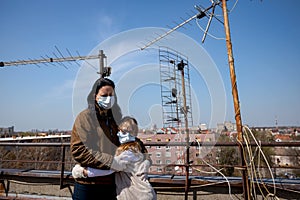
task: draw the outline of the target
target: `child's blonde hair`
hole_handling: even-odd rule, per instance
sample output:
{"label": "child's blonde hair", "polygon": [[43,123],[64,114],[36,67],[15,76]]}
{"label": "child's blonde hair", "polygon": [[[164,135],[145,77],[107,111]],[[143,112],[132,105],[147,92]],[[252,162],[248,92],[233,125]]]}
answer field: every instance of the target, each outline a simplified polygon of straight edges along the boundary
{"label": "child's blonde hair", "polygon": [[129,132],[131,135],[136,136],[137,136],[138,132],[138,126],[137,122],[134,118],[130,117],[126,116],[128,117],[124,117],[121,121],[120,126],[119,124],[119,129],[124,132]]}
{"label": "child's blonde hair", "polygon": [[[138,132],[138,125],[136,119],[132,117],[127,116],[122,119],[120,124],[119,127],[120,130],[125,132],[129,132],[131,135],[136,136],[137,136]],[[140,152],[141,152],[142,149],[139,143],[135,141],[132,142],[124,143],[119,146],[116,151],[116,155],[118,155],[122,153],[122,152],[126,150],[130,150],[135,153]]]}

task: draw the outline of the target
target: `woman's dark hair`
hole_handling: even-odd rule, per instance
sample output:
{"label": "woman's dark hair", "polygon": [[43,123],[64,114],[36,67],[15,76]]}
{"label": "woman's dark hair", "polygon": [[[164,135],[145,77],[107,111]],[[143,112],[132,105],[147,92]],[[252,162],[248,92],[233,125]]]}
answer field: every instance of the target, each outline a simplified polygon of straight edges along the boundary
{"label": "woman's dark hair", "polygon": [[101,78],[96,81],[97,83],[95,94],[97,94],[99,92],[100,88],[102,88],[104,86],[110,86],[114,89],[115,89],[115,85],[113,81],[107,78]]}
{"label": "woman's dark hair", "polygon": [[[96,80],[87,98],[88,106],[89,109],[93,110],[97,110],[96,107],[97,102],[96,101],[96,95],[103,86],[107,86],[108,85],[115,89],[115,85],[113,81],[107,78],[100,78]],[[115,102],[111,110],[112,110],[112,114],[117,124],[119,124],[120,121],[122,116],[121,109],[118,104],[117,101],[117,96],[115,92]]]}

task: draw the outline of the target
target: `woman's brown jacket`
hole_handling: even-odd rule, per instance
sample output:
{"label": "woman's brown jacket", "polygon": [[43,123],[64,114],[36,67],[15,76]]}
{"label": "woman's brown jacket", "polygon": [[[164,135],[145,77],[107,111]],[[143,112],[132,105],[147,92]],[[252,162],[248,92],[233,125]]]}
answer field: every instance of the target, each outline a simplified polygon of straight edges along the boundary
{"label": "woman's brown jacket", "polygon": [[[101,169],[110,169],[111,164],[113,160],[113,156],[119,144],[117,135],[118,129],[117,125],[111,114],[111,110],[105,111],[99,109],[101,108],[96,107],[97,111],[94,109],[87,109],[81,112],[77,117],[73,126],[71,138],[71,153],[75,161],[79,163],[83,167],[89,167]],[[110,175],[108,176],[104,176],[88,178],[84,178],[76,179],[77,182],[84,184],[110,184],[114,183],[114,175]]]}

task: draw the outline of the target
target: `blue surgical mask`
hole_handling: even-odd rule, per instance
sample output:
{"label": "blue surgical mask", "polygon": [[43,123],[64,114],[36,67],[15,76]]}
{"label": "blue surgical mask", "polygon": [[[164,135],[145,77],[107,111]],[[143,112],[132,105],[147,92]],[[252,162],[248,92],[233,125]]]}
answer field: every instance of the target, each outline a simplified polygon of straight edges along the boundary
{"label": "blue surgical mask", "polygon": [[100,107],[107,110],[108,109],[112,108],[112,105],[113,107],[115,101],[114,96],[99,96],[98,102],[97,102]]}
{"label": "blue surgical mask", "polygon": [[119,131],[117,134],[117,135],[119,138],[119,140],[121,144],[129,142],[131,142],[135,141],[136,138],[129,133],[127,132],[123,132]]}

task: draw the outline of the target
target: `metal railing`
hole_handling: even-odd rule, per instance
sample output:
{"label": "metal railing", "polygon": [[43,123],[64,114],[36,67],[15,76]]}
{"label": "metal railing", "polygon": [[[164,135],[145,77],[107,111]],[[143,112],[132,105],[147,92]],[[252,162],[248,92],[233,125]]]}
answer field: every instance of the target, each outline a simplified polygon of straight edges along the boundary
{"label": "metal railing", "polygon": [[[5,172],[10,166],[14,169],[19,169],[22,171],[18,171],[18,177],[22,177],[22,172],[27,172],[33,170],[40,170],[39,164],[43,164],[47,166],[49,171],[53,170],[57,171],[56,179],[54,184],[59,184],[61,189],[68,187],[70,190],[70,185],[74,179],[70,176],[70,172],[75,163],[71,156],[70,152],[66,153],[70,150],[70,142],[54,143],[26,143],[4,142],[0,142],[1,155],[0,156],[0,172],[1,170],[0,179],[2,184],[5,185],[4,180],[12,180],[15,178],[9,170]],[[35,158],[33,154],[27,158],[22,157],[22,151],[28,149],[28,147],[33,147],[39,154],[49,153],[49,148],[54,148],[55,152],[54,153],[59,153],[60,160],[47,160],[39,158]],[[260,147],[300,147],[300,142],[262,142]],[[219,142],[215,143],[211,142],[200,143],[202,147],[237,147],[238,145],[234,142]],[[145,145],[150,147],[159,146],[185,146],[186,142],[146,142]],[[189,166],[176,164],[155,164],[154,162],[153,166],[160,166],[164,167],[168,166],[195,167],[204,167],[208,165],[204,164],[189,164]],[[281,166],[273,165],[272,168],[276,174],[276,169],[280,168],[287,169],[300,169],[299,165],[291,166]],[[246,166],[234,165],[228,165],[212,164],[216,167],[233,167],[237,169],[247,168]],[[200,145],[195,142],[191,142],[189,146],[194,147]],[[44,178],[44,181],[48,181],[46,176],[36,177],[39,178]],[[164,187],[164,190],[168,189],[172,189],[172,185],[168,187]],[[7,152],[13,152],[10,159]],[[190,187],[190,191],[194,192],[195,188]],[[24,167],[24,164],[28,164],[30,167]],[[34,181],[27,178],[26,181]],[[265,168],[265,166],[258,166],[261,168]],[[172,179],[168,180],[171,184]],[[48,156],[44,155],[44,159]],[[32,167],[33,163],[35,167]]]}

